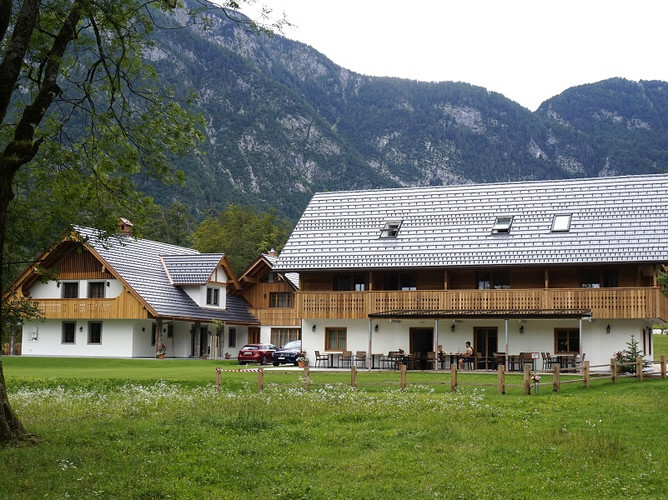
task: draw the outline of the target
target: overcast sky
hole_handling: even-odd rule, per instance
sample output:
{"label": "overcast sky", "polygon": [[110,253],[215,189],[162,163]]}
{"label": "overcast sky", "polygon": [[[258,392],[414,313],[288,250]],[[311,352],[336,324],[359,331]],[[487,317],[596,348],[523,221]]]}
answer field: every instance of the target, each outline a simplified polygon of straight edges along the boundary
{"label": "overcast sky", "polygon": [[275,15],[283,12],[295,27],[286,29],[284,36],[308,44],[342,67],[367,75],[400,77],[424,81],[462,81],[496,91],[534,111],[540,103],[572,86],[594,82],[613,77],[623,77],[633,80],[668,80],[668,63],[666,53],[668,46],[668,3],[664,0],[412,0],[256,0],[274,10]]}

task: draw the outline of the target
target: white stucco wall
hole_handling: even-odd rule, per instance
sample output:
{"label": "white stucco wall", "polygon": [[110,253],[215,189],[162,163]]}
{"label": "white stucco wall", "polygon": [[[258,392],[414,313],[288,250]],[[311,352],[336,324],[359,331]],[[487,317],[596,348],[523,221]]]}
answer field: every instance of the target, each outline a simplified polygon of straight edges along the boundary
{"label": "white stucco wall", "polygon": [[[644,330],[650,325],[641,320],[611,320],[600,319],[590,322],[585,319],[582,323],[582,349],[591,365],[609,365],[611,359],[617,351],[626,349],[632,333],[649,360],[652,346],[643,344]],[[521,323],[517,320],[508,320],[508,354],[517,354],[524,352],[548,352],[555,355],[554,328],[578,328],[579,324],[578,320],[569,319],[547,320],[525,320]],[[368,351],[369,320],[322,320],[304,319],[302,323],[302,338],[304,348],[312,361],[315,357],[314,350],[325,352],[325,328],[330,327],[347,327],[347,350],[354,352],[358,350]],[[498,332],[497,352],[505,352],[505,320],[489,320],[456,320],[455,325],[455,332],[451,332],[452,320],[438,320],[438,337],[435,344],[441,344],[447,352],[463,352],[466,340],[474,344],[474,327],[496,327]],[[435,328],[435,320],[402,320],[398,323],[387,320],[372,320],[372,353],[385,354],[392,350],[402,349],[409,353],[410,336],[409,332],[411,328]],[[645,333],[645,341],[651,343],[651,334]],[[610,333],[607,333],[607,325],[610,325]],[[314,333],[311,328],[315,324],[316,328]],[[525,329],[520,333],[521,324]],[[374,327],[378,323],[378,332]]]}
{"label": "white stucco wall", "polygon": [[[64,320],[47,320],[43,322],[32,321],[25,324],[23,328],[22,355],[29,356],[68,356],[91,357],[133,357],[133,320],[103,320],[101,340],[101,344],[88,344],[88,320],[71,320],[76,322],[75,333],[75,342],[71,344],[62,344],[62,325]],[[32,340],[32,333],[36,328],[38,332],[38,340]]]}
{"label": "white stucco wall", "polygon": [[[124,288],[120,280],[112,279],[103,280],[99,279],[91,280],[66,280],[69,282],[79,282],[79,298],[86,298],[88,295],[88,282],[104,282],[109,284],[105,288],[105,298],[115,298],[119,296]],[[53,299],[62,297],[62,289],[59,285],[60,281],[52,280],[45,283],[37,282],[29,289],[29,295],[35,299]]]}
{"label": "white stucco wall", "polygon": [[[188,295],[191,299],[201,307],[211,309],[226,309],[226,286],[219,284],[211,284],[204,286],[183,286],[181,287]],[[219,306],[206,305],[207,293],[207,287],[219,288]]]}

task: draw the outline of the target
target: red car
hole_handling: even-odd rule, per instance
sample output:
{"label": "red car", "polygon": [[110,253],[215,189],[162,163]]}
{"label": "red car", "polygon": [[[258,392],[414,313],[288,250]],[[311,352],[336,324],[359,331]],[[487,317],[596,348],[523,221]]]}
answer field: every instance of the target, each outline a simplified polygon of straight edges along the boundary
{"label": "red car", "polygon": [[239,364],[243,365],[249,362],[256,362],[262,365],[266,365],[267,363],[272,361],[273,355],[277,348],[272,344],[247,344],[239,351],[238,358]]}

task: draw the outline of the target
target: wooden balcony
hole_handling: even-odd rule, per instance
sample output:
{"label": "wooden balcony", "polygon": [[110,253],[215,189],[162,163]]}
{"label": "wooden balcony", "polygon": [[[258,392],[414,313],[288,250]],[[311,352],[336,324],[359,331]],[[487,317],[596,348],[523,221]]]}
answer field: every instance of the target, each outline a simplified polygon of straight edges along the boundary
{"label": "wooden balcony", "polygon": [[665,321],[668,317],[668,301],[656,287],[608,288],[588,289],[584,288],[550,289],[459,290],[425,291],[297,292],[295,299],[297,317],[313,319],[335,318],[348,319],[365,319],[371,314],[395,311],[448,311],[454,313],[469,314],[474,311],[591,311],[594,318],[623,319],[653,318]]}
{"label": "wooden balcony", "polygon": [[39,309],[44,312],[44,317],[48,319],[141,319],[149,317],[148,311],[136,300],[127,293],[122,293],[119,297],[107,299],[78,298],[74,299],[36,299]]}
{"label": "wooden balcony", "polygon": [[259,320],[262,325],[291,326],[298,326],[302,324],[294,308],[251,308],[249,311]]}

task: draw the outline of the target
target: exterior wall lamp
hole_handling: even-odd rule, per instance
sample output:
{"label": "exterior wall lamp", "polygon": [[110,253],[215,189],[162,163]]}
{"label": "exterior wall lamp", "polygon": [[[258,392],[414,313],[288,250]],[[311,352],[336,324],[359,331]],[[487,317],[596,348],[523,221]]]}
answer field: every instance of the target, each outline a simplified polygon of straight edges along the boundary
{"label": "exterior wall lamp", "polygon": [[374,328],[374,330],[377,334],[379,330],[379,326],[377,323]]}
{"label": "exterior wall lamp", "polygon": [[453,334],[454,333],[456,329],[455,324],[455,323],[453,320],[450,330]]}
{"label": "exterior wall lamp", "polygon": [[608,324],[606,328],[606,333],[609,334],[610,334],[611,328],[609,324]]}
{"label": "exterior wall lamp", "polygon": [[312,327],[312,332],[315,333],[316,331],[316,327],[315,323]]}
{"label": "exterior wall lamp", "polygon": [[524,325],[520,325],[519,332],[520,334],[524,334]]}

